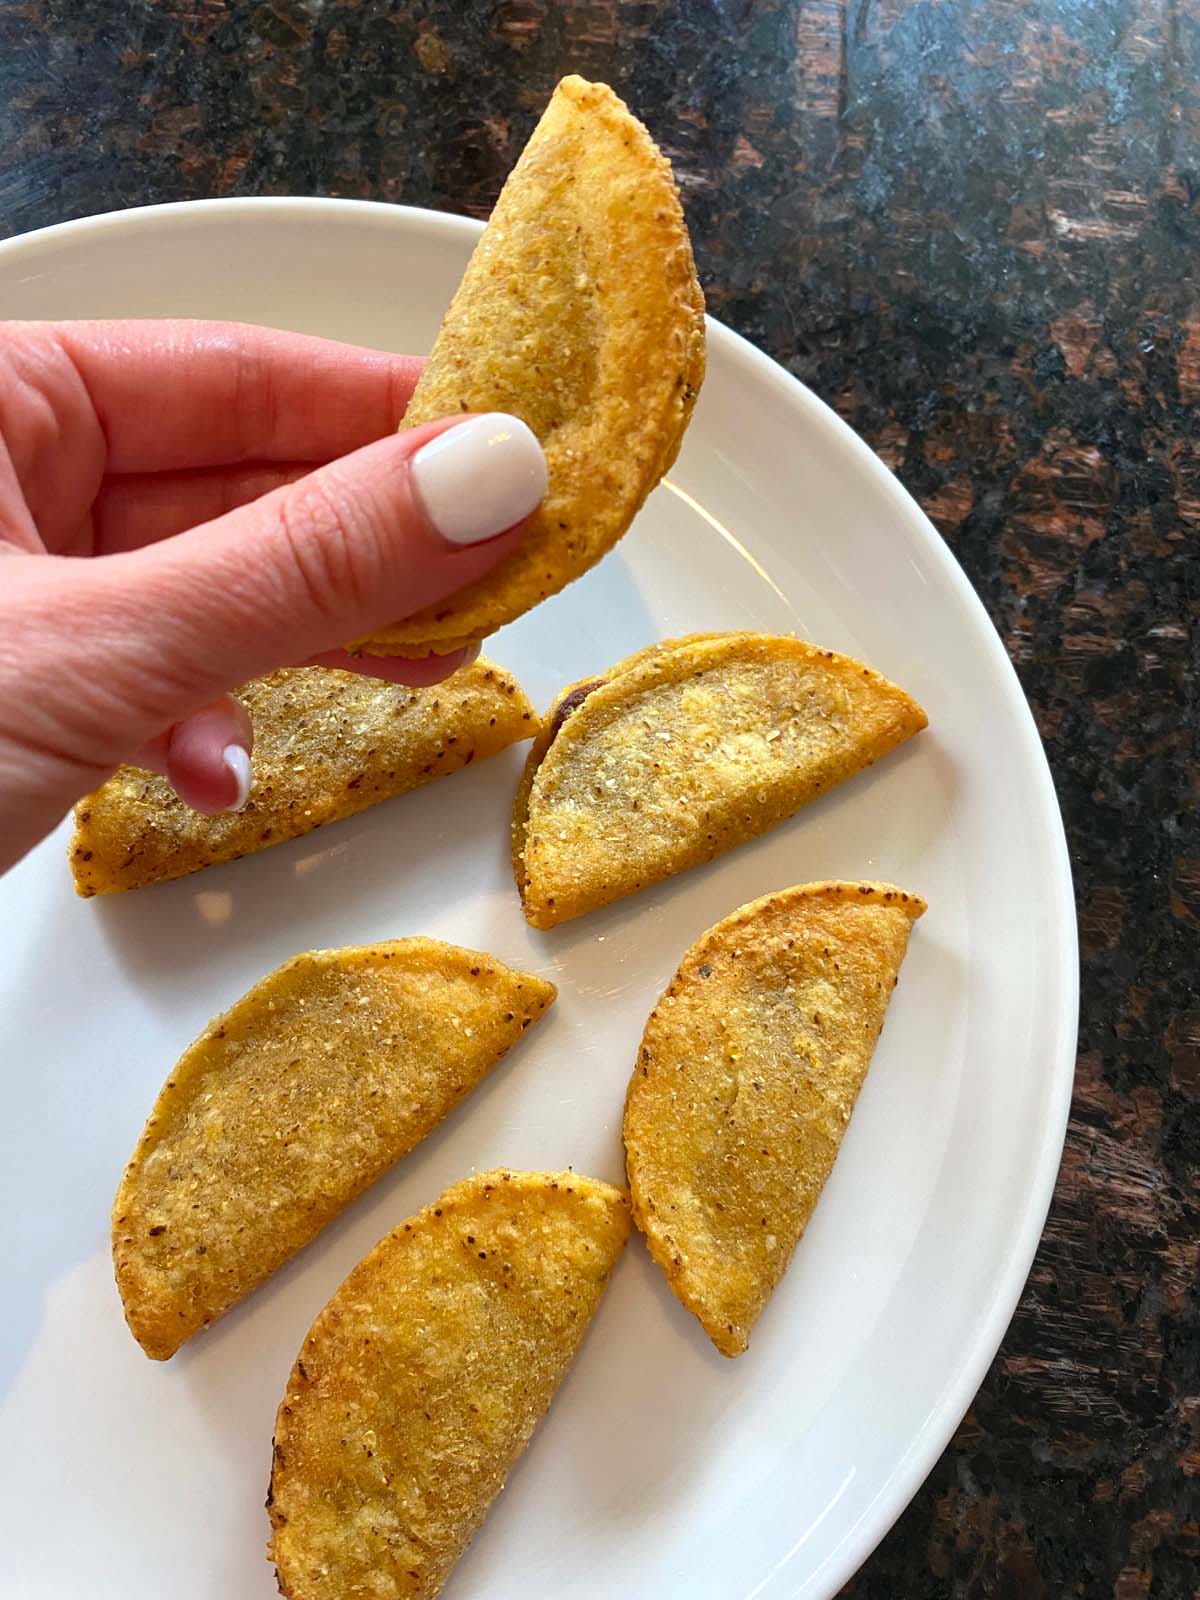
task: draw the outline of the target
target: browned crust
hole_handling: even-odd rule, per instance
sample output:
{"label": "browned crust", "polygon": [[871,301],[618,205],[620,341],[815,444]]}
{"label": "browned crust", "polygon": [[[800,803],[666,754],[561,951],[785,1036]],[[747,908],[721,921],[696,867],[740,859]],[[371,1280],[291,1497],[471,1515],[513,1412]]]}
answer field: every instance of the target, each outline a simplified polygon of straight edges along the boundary
{"label": "browned crust", "polygon": [[591,678],[578,681],[559,692],[539,725],[526,759],[514,801],[511,844],[514,875],[519,888],[523,880],[523,856],[527,826],[529,797],[536,774],[546,754],[572,710],[577,710],[590,693],[608,680],[604,678]]}
{"label": "browned crust", "polygon": [[451,652],[517,617],[585,572],[625,533],[648,493],[674,462],[702,380],[705,362],[704,308],[683,213],[669,165],[642,126],[610,88],[571,75],[560,83],[510,177],[468,266],[404,419],[407,427],[463,411],[516,413],[537,433],[546,453],[550,487],[515,553],[486,577],[427,609],[355,643],[370,653],[419,656]]}
{"label": "browned crust", "polygon": [[622,1190],[570,1172],[525,1173],[501,1169],[467,1178],[392,1232],[355,1268],[312,1325],[293,1368],[276,1423],[268,1512],[279,1587],[290,1600],[335,1600],[384,1591],[395,1600],[433,1600],[531,1437],[577,1351],[630,1230],[629,1200]]}
{"label": "browned crust", "polygon": [[[795,1218],[793,1231],[781,1240],[777,1267],[739,1317],[721,1295],[730,1267],[729,1257],[705,1260],[703,1242],[688,1238],[664,1208],[661,1170],[654,1181],[657,1202],[649,1191],[647,1172],[662,1167],[661,1152],[650,1150],[658,1136],[651,1111],[643,1104],[651,1075],[674,1074],[685,1065],[695,1071],[695,1062],[670,1060],[670,1036],[689,1007],[709,1000],[713,970],[722,956],[745,957],[745,946],[756,938],[784,937],[800,928],[807,913],[875,906],[903,916],[909,928],[928,908],[921,896],[886,883],[830,880],[796,886],[749,902],[706,931],[689,949],[648,1020],[626,1096],[623,1130],[634,1220],[679,1302],[696,1316],[719,1352],[731,1358],[746,1352],[752,1325],[787,1265],[811,1214],[811,1204]],[[848,1094],[847,1119],[882,1025],[890,984],[866,1043],[867,1053],[840,1087]],[[793,1103],[773,1124],[772,1139],[782,1142]],[[758,1156],[748,1148],[738,1156],[749,1182]],[[713,1013],[710,1026],[719,1032],[724,1026],[722,1016]],[[816,1195],[829,1174],[817,1173]],[[675,1172],[673,1179],[685,1185],[689,1175]],[[677,1127],[680,1113],[676,1104],[671,1120]],[[896,968],[908,937],[905,927]],[[755,1208],[766,1203],[756,1191]]]}
{"label": "browned crust", "polygon": [[511,847],[515,880],[520,890],[524,879],[523,854],[528,821],[529,798],[535,776],[551,745],[571,712],[578,709],[589,694],[645,661],[680,646],[714,638],[731,638],[743,636],[735,633],[698,632],[645,646],[614,664],[606,672],[568,684],[556,694],[544,717],[540,719],[525,762],[514,801]]}
{"label": "browned crust", "polygon": [[130,1330],[150,1358],[167,1360],[189,1337],[221,1316],[300,1250],[338,1213],[437,1126],[553,1003],[556,987],[538,976],[511,970],[488,954],[421,937],[297,955],[248,991],[183,1053],[162,1089],[121,1180],[112,1210],[112,1248],[116,1280]]}
{"label": "browned crust", "polygon": [[251,854],[353,814],[494,754],[533,733],[534,711],[515,677],[482,657],[444,683],[427,689],[411,689],[348,672],[314,667],[284,669],[243,686],[238,693],[255,727],[254,782],[244,811],[213,817],[199,815],[180,801],[164,777],[128,766],[78,804],[68,858],[80,897],[119,892],[174,878]]}
{"label": "browned crust", "polygon": [[[515,877],[529,923],[545,930],[705,861],[778,824],[810,800],[867,767],[928,724],[926,714],[902,689],[859,661],[788,636],[736,632],[727,634],[700,633],[647,647],[600,675],[601,682],[556,730],[553,725],[559,706],[590,680],[584,679],[561,692],[540,724],[528,754],[514,804],[512,844]],[[841,751],[812,774],[799,773],[746,811],[732,795],[715,799],[703,839],[678,861],[633,862],[616,850],[605,860],[594,829],[591,866],[557,860],[539,831],[556,786],[574,764],[588,762],[588,744],[642,697],[665,685],[720,672],[734,663],[757,661],[792,661],[800,672],[810,669],[838,677],[857,694],[887,711],[881,722],[866,733],[848,732]],[[531,857],[531,833],[540,855]]]}

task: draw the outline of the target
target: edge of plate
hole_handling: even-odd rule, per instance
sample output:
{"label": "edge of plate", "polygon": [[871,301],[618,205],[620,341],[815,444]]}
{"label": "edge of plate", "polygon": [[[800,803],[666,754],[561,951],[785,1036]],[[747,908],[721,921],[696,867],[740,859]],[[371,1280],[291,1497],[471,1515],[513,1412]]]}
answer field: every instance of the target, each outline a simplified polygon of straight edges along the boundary
{"label": "edge of plate", "polygon": [[[733,361],[747,365],[764,384],[784,392],[852,463],[856,471],[871,477],[893,504],[987,641],[991,667],[1023,730],[1037,791],[1030,797],[1043,823],[1052,865],[1049,900],[1053,917],[1056,959],[1049,979],[1057,1035],[1047,1047],[1053,1074],[1052,1115],[1046,1119],[1035,1163],[1036,1178],[1014,1233],[1007,1264],[976,1334],[919,1433],[877,1495],[832,1554],[792,1594],[830,1600],[876,1548],[910,1502],[944,1450],[983,1381],[1015,1311],[1043,1232],[1058,1173],[1072,1098],[1078,1026],[1079,974],[1074,893],[1065,831],[1045,751],[1015,669],[981,600],[932,523],[903,485],[836,412],[783,367],[730,328],[708,316],[709,337],[725,346]],[[242,196],[131,207],[66,221],[0,240],[0,259],[36,252],[61,236],[141,227],[142,223],[264,212],[303,216],[339,211],[390,226],[401,216],[414,226],[445,235],[478,235],[484,223],[469,217],[384,202],[330,197]],[[770,1577],[786,1577],[787,1562]]]}
{"label": "edge of plate", "polygon": [[169,201],[117,209],[47,225],[0,240],[0,257],[11,257],[53,244],[57,238],[84,232],[109,233],[145,223],[258,212],[294,213],[298,217],[337,210],[390,225],[398,215],[406,217],[412,224],[446,234],[483,232],[484,223],[474,218],[400,204],[347,198],[312,196],[235,196],[197,200]]}
{"label": "edge of plate", "polygon": [[971,1345],[966,1348],[922,1430],[870,1506],[823,1565],[791,1593],[794,1599],[831,1600],[867,1559],[902,1514],[945,1449],[979,1389],[1013,1317],[1040,1242],[1058,1176],[1072,1100],[1078,1034],[1079,974],[1075,896],[1065,829],[1044,746],[1018,676],[992,620],[969,579],[922,508],[872,450],[828,404],[742,336],[709,318],[710,329],[763,383],[782,389],[853,463],[856,470],[871,477],[892,500],[967,613],[973,614],[987,643],[991,668],[1024,731],[1026,750],[1037,786],[1030,798],[1043,826],[1053,875],[1047,886],[1054,930],[1055,962],[1047,977],[1056,1035],[1047,1042],[1052,1081],[1052,1114],[1044,1124],[1035,1163],[1036,1178],[1012,1238],[1007,1264]]}

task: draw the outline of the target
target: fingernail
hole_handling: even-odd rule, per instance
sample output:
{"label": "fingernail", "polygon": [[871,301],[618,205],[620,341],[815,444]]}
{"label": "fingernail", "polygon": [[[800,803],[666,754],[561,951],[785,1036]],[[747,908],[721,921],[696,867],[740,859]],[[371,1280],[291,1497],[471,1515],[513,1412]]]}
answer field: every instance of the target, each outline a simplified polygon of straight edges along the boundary
{"label": "fingernail", "polygon": [[227,810],[236,812],[241,811],[245,806],[249,796],[252,779],[252,771],[250,758],[245,748],[236,744],[230,744],[223,748],[222,757],[224,764],[237,784],[236,800]]}
{"label": "fingernail", "polygon": [[546,460],[535,434],[518,418],[500,412],[477,416],[446,430],[420,449],[411,460],[410,470],[415,491],[431,524],[448,543],[464,546],[490,539],[522,520],[541,502],[547,487]]}

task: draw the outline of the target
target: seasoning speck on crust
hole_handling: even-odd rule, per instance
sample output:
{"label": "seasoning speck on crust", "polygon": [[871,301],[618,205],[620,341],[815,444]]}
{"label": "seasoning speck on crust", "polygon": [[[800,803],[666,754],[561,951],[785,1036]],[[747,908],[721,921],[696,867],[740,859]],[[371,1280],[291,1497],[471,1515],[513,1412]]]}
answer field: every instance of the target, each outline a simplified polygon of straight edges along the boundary
{"label": "seasoning speck on crust", "polygon": [[646,1026],[627,1095],[624,1135],[635,1219],[678,1300],[696,1315],[720,1353],[733,1357],[746,1350],[751,1329],[790,1260],[830,1173],[879,1035],[913,924],[926,908],[919,896],[884,883],[828,882],[795,887],[747,904],[708,931],[689,950]]}
{"label": "seasoning speck on crust", "polygon": [[259,983],[203,1033],[180,1058],[159,1096],[113,1202],[112,1237],[115,1273],[130,1330],[149,1356],[167,1360],[186,1339],[227,1311],[313,1238],[340,1210],[417,1144],[457,1105],[555,999],[555,987],[543,979],[508,969],[489,955],[421,938],[299,955]]}
{"label": "seasoning speck on crust", "polygon": [[288,1600],[433,1600],[544,1414],[579,1347],[630,1229],[629,1208],[624,1192],[573,1172],[484,1172],[458,1184],[386,1237],[353,1271],[316,1320],[304,1342],[277,1416],[268,1507],[272,1529],[269,1552]]}

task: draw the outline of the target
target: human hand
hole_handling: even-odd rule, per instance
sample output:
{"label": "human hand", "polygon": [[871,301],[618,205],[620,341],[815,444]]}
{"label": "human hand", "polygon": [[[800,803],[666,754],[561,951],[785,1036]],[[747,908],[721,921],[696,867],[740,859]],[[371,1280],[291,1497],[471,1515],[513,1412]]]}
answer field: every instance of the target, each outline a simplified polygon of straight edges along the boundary
{"label": "human hand", "polygon": [[166,774],[183,800],[204,813],[234,809],[247,797],[251,732],[246,714],[227,690],[282,665],[317,662],[416,685],[439,681],[474,651],[419,661],[348,656],[341,645],[461,588],[510,554],[545,488],[545,463],[535,437],[516,419],[453,418],[396,433],[420,370],[420,361],[233,323],[129,322],[0,325],[0,871],[51,830],[70,805],[129,761]]}

